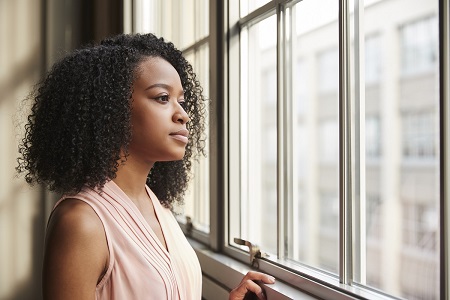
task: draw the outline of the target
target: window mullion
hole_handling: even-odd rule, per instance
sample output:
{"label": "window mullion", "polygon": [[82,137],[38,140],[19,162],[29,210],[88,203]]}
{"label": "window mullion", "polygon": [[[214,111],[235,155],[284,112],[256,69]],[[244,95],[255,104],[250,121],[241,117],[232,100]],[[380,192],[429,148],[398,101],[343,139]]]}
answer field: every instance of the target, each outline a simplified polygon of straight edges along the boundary
{"label": "window mullion", "polygon": [[294,85],[293,79],[295,60],[293,27],[295,16],[293,16],[294,12],[292,4],[289,6],[285,6],[285,35],[286,39],[285,46],[285,64],[286,76],[285,81],[286,85],[285,89],[286,95],[285,107],[286,123],[286,143],[285,147],[286,155],[286,161],[285,165],[288,169],[287,176],[287,187],[285,217],[287,223],[286,230],[286,237],[288,242],[284,243],[290,248],[286,249],[285,256],[289,256],[288,252],[294,254],[293,258],[298,260],[299,250],[299,199],[297,186],[298,180],[298,170],[294,167],[299,165],[295,159],[298,149],[295,144],[296,124],[297,124],[295,100]]}
{"label": "window mullion", "polygon": [[440,198],[441,233],[440,237],[441,243],[440,250],[441,254],[440,258],[441,262],[440,283],[440,299],[449,299],[450,295],[450,256],[449,252],[450,246],[450,190],[450,103],[450,88],[448,84],[450,77],[450,28],[449,24],[450,16],[450,3],[444,0],[440,2],[439,12],[440,10],[440,36],[439,40],[440,46],[440,88],[441,136],[441,150],[440,161],[442,162],[441,173],[441,200]]}
{"label": "window mullion", "polygon": [[348,0],[340,0],[339,5],[339,103],[339,146],[340,150],[339,155],[339,216],[340,224],[339,228],[340,234],[339,245],[340,249],[339,260],[339,275],[341,283],[350,285],[352,276],[352,224],[351,220],[352,214],[352,188],[351,165],[351,133],[350,121],[351,113],[349,72],[350,68],[349,57],[349,46],[350,42],[349,33],[349,23],[348,18],[349,14],[348,7]]}
{"label": "window mullion", "polygon": [[355,114],[354,129],[354,170],[354,197],[354,216],[353,220],[354,230],[354,260],[352,260],[353,266],[353,280],[357,281],[363,284],[366,283],[366,207],[366,192],[365,185],[366,181],[365,174],[365,158],[366,154],[365,147],[365,65],[365,53],[364,22],[363,18],[364,8],[364,2],[359,0],[354,0],[354,13],[353,17],[354,39],[353,58],[354,56],[354,85],[355,89],[354,96],[354,109]]}
{"label": "window mullion", "polygon": [[287,230],[287,222],[286,213],[287,209],[286,200],[289,189],[287,185],[287,180],[290,176],[285,172],[289,172],[287,160],[289,155],[285,154],[287,147],[285,147],[286,137],[286,128],[288,124],[286,101],[286,85],[285,40],[285,12],[284,8],[281,4],[277,6],[277,174],[277,227],[278,225],[277,232],[278,236],[277,241],[277,254],[279,258],[284,258],[286,252],[285,245]]}
{"label": "window mullion", "polygon": [[226,145],[225,141],[220,141],[219,137],[223,137],[227,134],[225,125],[226,121],[226,107],[224,104],[225,95],[224,82],[225,75],[224,60],[224,41],[223,36],[225,15],[224,8],[225,4],[224,1],[210,1],[209,26],[209,35],[210,47],[209,64],[212,75],[209,80],[210,88],[210,97],[217,101],[210,101],[212,116],[218,116],[217,122],[210,122],[210,146],[209,150],[210,170],[210,180],[210,247],[215,250],[221,250],[224,243],[224,230],[225,216],[222,214],[225,203],[226,179],[227,169],[225,165],[226,147],[219,147],[219,145]]}

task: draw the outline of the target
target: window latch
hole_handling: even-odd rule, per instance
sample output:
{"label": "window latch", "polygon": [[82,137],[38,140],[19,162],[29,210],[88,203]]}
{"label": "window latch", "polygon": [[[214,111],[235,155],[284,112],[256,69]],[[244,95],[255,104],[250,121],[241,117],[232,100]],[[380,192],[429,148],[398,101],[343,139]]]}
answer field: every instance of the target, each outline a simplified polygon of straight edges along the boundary
{"label": "window latch", "polygon": [[259,262],[258,264],[257,258],[267,257],[269,256],[265,253],[261,253],[261,252],[258,245],[250,243],[249,241],[238,238],[234,238],[234,242],[239,245],[246,246],[249,248],[250,262],[251,267],[259,268]]}
{"label": "window latch", "polygon": [[190,236],[192,235],[192,231],[194,227],[193,225],[192,218],[190,216],[186,216],[186,233],[189,237]]}

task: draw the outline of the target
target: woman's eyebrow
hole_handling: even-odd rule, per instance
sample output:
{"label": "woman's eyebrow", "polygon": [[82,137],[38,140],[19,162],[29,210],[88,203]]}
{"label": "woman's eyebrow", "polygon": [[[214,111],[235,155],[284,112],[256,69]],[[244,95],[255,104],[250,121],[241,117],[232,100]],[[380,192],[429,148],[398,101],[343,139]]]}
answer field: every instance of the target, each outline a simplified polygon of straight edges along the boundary
{"label": "woman's eyebrow", "polygon": [[[155,88],[160,87],[158,88],[163,88],[167,90],[173,90],[173,87],[170,85],[163,83],[156,83],[151,85],[146,88],[145,87],[145,91]],[[181,97],[181,95],[184,96],[186,90],[182,89],[179,94]]]}
{"label": "woman's eyebrow", "polygon": [[167,89],[171,89],[171,86],[167,84],[163,83],[156,83],[154,84],[153,84],[149,86],[146,88],[144,89],[147,90],[152,89],[158,87]]}

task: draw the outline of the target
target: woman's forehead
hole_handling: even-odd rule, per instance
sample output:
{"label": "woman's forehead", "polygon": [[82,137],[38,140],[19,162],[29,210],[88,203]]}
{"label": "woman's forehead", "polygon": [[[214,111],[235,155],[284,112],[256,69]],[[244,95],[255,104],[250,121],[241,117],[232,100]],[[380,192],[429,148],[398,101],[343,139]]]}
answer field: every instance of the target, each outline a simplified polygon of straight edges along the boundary
{"label": "woman's forehead", "polygon": [[166,60],[160,57],[148,57],[142,61],[139,65],[139,76],[135,79],[135,84],[141,85],[149,85],[156,84],[174,86],[178,87],[182,89],[180,77],[178,73],[174,67]]}

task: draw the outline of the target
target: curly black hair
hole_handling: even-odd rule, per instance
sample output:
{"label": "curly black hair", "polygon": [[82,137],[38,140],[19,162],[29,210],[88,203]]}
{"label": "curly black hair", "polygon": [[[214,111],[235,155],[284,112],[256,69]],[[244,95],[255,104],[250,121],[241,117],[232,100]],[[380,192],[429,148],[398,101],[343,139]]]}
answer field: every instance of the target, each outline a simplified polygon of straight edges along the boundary
{"label": "curly black hair", "polygon": [[[178,72],[185,94],[185,109],[190,118],[188,125],[190,136],[183,159],[178,161],[156,162],[147,177],[147,183],[164,206],[171,207],[173,202],[182,202],[190,178],[191,160],[200,154],[205,154],[205,123],[206,103],[201,86],[190,64],[173,44],[151,34],[124,34],[104,39],[99,45],[95,45],[76,50],[56,63],[44,79],[38,83],[29,97],[33,102],[28,122],[25,126],[25,136],[20,144],[17,171],[25,174],[25,179],[29,184],[38,183],[45,184],[50,190],[64,194],[76,194],[85,186],[101,189],[108,180],[114,179],[120,163],[126,160],[128,146],[131,139],[131,107],[133,82],[140,74],[140,63],[149,57],[161,57],[170,63]],[[168,178],[177,178],[177,180],[165,180]],[[120,155],[125,151],[125,159]]]}

